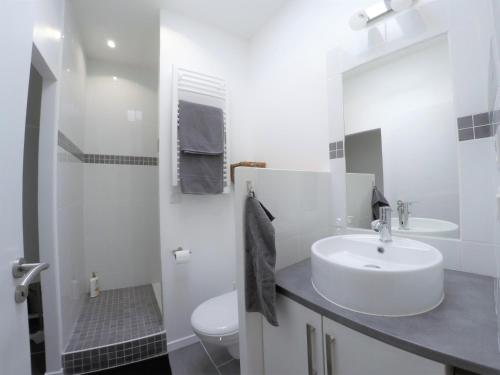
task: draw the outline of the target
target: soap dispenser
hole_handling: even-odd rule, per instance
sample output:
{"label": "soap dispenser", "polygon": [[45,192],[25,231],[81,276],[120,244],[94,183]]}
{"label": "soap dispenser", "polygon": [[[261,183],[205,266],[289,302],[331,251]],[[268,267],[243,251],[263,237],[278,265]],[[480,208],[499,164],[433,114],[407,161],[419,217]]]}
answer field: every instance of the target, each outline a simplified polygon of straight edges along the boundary
{"label": "soap dispenser", "polygon": [[94,298],[98,296],[100,292],[99,285],[99,280],[95,272],[93,272],[90,279],[90,297],[93,298]]}

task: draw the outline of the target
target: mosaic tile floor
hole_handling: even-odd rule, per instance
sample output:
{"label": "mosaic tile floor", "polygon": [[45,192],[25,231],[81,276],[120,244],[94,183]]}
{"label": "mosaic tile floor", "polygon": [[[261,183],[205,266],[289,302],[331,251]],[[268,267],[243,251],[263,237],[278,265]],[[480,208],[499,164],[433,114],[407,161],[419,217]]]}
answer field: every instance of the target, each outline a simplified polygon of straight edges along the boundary
{"label": "mosaic tile floor", "polygon": [[141,286],[104,291],[97,298],[88,298],[78,320],[71,338],[66,348],[66,352],[78,351],[135,339],[155,334],[163,331],[162,317],[151,285]]}

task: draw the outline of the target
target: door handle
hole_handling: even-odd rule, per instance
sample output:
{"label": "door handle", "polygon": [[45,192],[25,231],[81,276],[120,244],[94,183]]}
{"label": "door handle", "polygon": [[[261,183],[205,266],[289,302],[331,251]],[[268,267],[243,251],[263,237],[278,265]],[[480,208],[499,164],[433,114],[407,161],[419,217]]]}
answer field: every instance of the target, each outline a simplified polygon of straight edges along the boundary
{"label": "door handle", "polygon": [[307,347],[308,370],[308,375],[317,375],[317,370],[316,370],[314,365],[315,359],[314,350],[315,338],[315,334],[316,328],[309,324],[306,324]]}
{"label": "door handle", "polygon": [[22,278],[24,279],[16,286],[15,293],[15,303],[22,303],[27,299],[29,291],[28,287],[36,277],[44,270],[49,268],[49,263],[26,263],[24,258],[18,258],[14,263],[12,267],[12,274],[15,279]]}
{"label": "door handle", "polygon": [[326,343],[325,342],[326,348],[326,359],[327,375],[333,375],[334,373],[334,350],[335,338],[332,336],[326,333],[325,337]]}

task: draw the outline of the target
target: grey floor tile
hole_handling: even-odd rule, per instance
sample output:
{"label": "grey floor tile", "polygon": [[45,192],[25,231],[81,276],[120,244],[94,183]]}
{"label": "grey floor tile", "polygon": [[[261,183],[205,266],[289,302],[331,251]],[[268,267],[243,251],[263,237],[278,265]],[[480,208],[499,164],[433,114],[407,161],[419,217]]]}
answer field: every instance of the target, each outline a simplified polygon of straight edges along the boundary
{"label": "grey floor tile", "polygon": [[196,343],[189,346],[174,351],[169,354],[170,363],[172,375],[220,375],[212,363],[200,343]]}
{"label": "grey floor tile", "polygon": [[84,350],[98,346],[103,346],[134,339],[154,334],[163,331],[162,317],[151,285],[141,286],[104,291],[97,298],[87,298],[67,347],[66,351]]}
{"label": "grey floor tile", "polygon": [[223,366],[219,367],[219,372],[220,370],[221,375],[240,375],[240,362],[239,360],[235,360],[233,359],[232,361],[228,363]]}
{"label": "grey floor tile", "polygon": [[203,345],[208,353],[208,354],[216,366],[220,366],[232,360],[233,359],[225,347],[219,346],[214,345],[206,343],[203,343]]}

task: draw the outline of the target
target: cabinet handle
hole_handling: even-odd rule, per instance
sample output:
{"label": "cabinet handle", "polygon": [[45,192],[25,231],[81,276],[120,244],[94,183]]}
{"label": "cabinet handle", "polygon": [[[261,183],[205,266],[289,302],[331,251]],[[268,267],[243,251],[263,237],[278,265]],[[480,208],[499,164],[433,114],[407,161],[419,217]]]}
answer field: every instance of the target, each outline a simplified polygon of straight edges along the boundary
{"label": "cabinet handle", "polygon": [[328,334],[325,335],[326,343],[326,359],[327,375],[333,375],[334,373],[334,350],[335,338],[332,336]]}
{"label": "cabinet handle", "polygon": [[307,335],[307,346],[308,368],[308,375],[317,375],[317,371],[314,367],[314,359],[315,357],[314,352],[315,334],[316,328],[309,324],[306,324]]}

